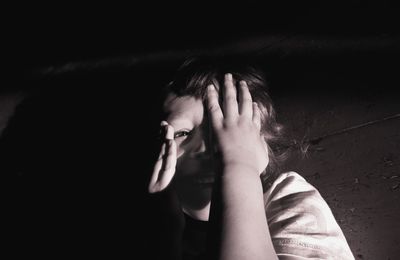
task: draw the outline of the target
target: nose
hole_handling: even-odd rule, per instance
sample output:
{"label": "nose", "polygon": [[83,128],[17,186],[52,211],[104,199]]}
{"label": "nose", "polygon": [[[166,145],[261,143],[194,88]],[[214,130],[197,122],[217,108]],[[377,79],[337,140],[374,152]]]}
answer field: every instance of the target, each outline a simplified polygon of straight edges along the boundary
{"label": "nose", "polygon": [[190,155],[192,158],[201,159],[207,159],[211,158],[212,153],[212,149],[210,149],[209,145],[203,140],[199,141],[194,147],[192,147]]}

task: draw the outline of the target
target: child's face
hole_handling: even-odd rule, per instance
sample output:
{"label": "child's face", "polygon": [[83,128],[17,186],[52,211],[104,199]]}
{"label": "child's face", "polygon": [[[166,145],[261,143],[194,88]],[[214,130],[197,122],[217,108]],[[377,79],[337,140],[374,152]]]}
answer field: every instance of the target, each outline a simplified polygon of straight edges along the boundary
{"label": "child's face", "polygon": [[213,156],[214,146],[210,144],[209,126],[207,118],[204,112],[203,102],[190,96],[177,97],[175,94],[169,94],[164,104],[164,109],[167,115],[166,121],[173,126],[175,131],[175,140],[177,144],[177,155],[178,157],[175,176],[175,183],[183,208],[189,211],[194,210],[201,210],[209,205],[211,197],[211,188],[214,181],[214,177],[215,173],[214,169]]}

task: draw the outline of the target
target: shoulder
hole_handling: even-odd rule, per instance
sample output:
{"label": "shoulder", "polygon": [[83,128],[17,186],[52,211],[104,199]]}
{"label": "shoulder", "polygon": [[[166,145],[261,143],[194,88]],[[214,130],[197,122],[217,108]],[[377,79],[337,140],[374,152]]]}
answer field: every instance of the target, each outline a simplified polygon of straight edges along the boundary
{"label": "shoulder", "polygon": [[274,180],[270,185],[269,189],[265,192],[264,197],[269,200],[277,199],[289,194],[303,192],[317,192],[316,188],[306,181],[302,176],[295,172],[291,171],[292,172],[286,172],[279,175]]}
{"label": "shoulder", "polygon": [[312,217],[320,229],[321,227],[321,221],[335,221],[332,213],[328,205],[319,192],[315,187],[305,180],[302,176],[295,172],[287,172],[279,175],[268,190],[264,194],[265,207],[268,219],[269,222],[274,223],[282,219],[287,218]]}
{"label": "shoulder", "polygon": [[342,231],[336,221],[330,208],[317,189],[296,172],[289,172],[280,174],[264,194],[265,207],[269,228],[276,252],[280,255],[292,255],[305,257],[316,256],[325,259],[354,259]]}
{"label": "shoulder", "polygon": [[[300,219],[303,223],[307,218],[308,229],[315,227],[319,232],[326,227],[327,223],[322,222],[336,222],[328,205],[317,189],[296,172],[288,172],[279,175],[268,190],[264,193],[264,200],[266,212],[270,226],[271,232],[281,233],[290,230],[289,228],[298,223]],[[282,221],[286,221],[284,226]],[[278,226],[274,225],[279,222]]]}

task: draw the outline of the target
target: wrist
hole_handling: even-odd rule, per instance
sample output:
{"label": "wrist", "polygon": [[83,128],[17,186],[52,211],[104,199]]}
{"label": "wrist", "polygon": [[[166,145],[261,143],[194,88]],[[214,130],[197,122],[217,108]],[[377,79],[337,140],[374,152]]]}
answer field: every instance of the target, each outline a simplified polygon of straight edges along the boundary
{"label": "wrist", "polygon": [[236,161],[226,162],[222,165],[222,175],[225,176],[254,176],[259,177],[259,173],[257,167],[247,162],[243,162],[235,160]]}
{"label": "wrist", "polygon": [[[267,166],[269,162],[268,154],[260,152],[256,153],[248,150],[242,150],[240,153],[236,152],[224,151],[221,155],[221,163],[223,168],[232,168],[236,167],[245,168],[249,168],[251,172],[256,171],[258,176],[260,176]],[[250,168],[254,169],[252,170]]]}
{"label": "wrist", "polygon": [[[223,168],[220,185],[221,189],[224,199],[224,205],[228,208],[233,207],[237,207],[242,208],[244,204],[243,200],[246,200],[252,197],[257,196],[262,196],[263,192],[261,179],[256,170],[256,168],[245,164],[231,164]],[[243,201],[240,203],[234,203],[238,201]]]}

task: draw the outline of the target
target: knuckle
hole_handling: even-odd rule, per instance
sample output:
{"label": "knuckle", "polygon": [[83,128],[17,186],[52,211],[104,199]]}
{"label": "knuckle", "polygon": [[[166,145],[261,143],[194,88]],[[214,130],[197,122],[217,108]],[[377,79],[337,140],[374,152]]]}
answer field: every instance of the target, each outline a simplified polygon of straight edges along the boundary
{"label": "knuckle", "polygon": [[252,100],[250,96],[245,96],[247,97],[243,98],[243,102],[246,103],[252,103]]}
{"label": "knuckle", "polygon": [[225,100],[228,102],[232,102],[236,101],[236,97],[232,95],[227,95]]}
{"label": "knuckle", "polygon": [[208,107],[208,108],[211,112],[215,112],[219,109],[219,105],[215,104],[210,104]]}
{"label": "knuckle", "polygon": [[217,98],[218,95],[217,92],[213,91],[214,92],[208,92],[208,97],[209,99],[213,99]]}

